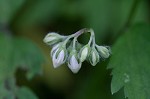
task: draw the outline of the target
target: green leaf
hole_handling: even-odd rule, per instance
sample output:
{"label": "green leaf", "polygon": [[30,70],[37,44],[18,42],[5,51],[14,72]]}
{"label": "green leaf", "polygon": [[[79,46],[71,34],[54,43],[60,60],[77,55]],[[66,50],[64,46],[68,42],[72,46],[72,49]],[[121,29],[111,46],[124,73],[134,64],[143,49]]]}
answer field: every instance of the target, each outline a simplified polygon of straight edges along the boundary
{"label": "green leaf", "polygon": [[14,17],[14,13],[15,15],[18,10],[23,4],[25,0],[0,0],[0,23],[9,23],[12,17]]}
{"label": "green leaf", "polygon": [[126,33],[119,38],[118,40],[114,45],[112,49],[113,54],[110,61],[108,68],[112,68],[113,69],[112,72],[113,78],[112,76],[111,88],[112,94],[118,92],[123,86],[124,90],[125,97],[127,97],[130,99],[149,99],[150,97],[150,60],[149,62],[150,56],[150,27],[149,25],[139,24],[132,28]]}
{"label": "green leaf", "polygon": [[[7,37],[0,35],[0,98],[12,99],[16,99],[14,98],[18,97],[18,99],[24,99],[16,95],[16,91],[19,90],[20,90],[20,94],[24,94],[31,95],[31,96],[32,97],[36,97],[32,95],[31,91],[28,91],[28,90],[21,87],[21,89],[19,88],[18,87],[16,84],[15,74],[18,68],[20,68],[26,71],[27,71],[27,78],[30,79],[37,74],[41,74],[42,71],[41,66],[42,62],[43,64],[43,56],[41,52],[37,46],[32,42],[31,41],[24,38],[15,38]],[[30,98],[25,98],[28,99],[32,99]],[[35,99],[36,98],[31,98],[33,99]],[[30,96],[26,96],[29,97],[30,97]]]}
{"label": "green leaf", "polygon": [[13,77],[9,77],[5,78],[5,80],[1,83],[0,88],[0,99],[15,99],[15,91],[17,87],[16,88],[15,82],[15,78]]}
{"label": "green leaf", "polygon": [[21,99],[37,99],[37,97],[30,91],[31,90],[26,87],[21,87],[23,88],[19,88],[16,92],[18,98]]}
{"label": "green leaf", "polygon": [[27,75],[28,79],[30,79],[36,74],[41,74],[42,72],[41,66],[43,59],[42,53],[40,51],[38,47],[37,49],[37,46],[32,42],[23,38],[16,38],[14,41],[14,53],[13,58],[14,56],[13,60],[14,64],[12,65],[17,66],[19,66],[24,69],[28,71]]}
{"label": "green leaf", "polygon": [[0,35],[0,83],[6,78],[10,75],[12,75],[12,68],[11,67],[13,66],[9,67],[8,63],[9,65],[9,58],[11,53],[12,47],[11,40],[5,37]]}

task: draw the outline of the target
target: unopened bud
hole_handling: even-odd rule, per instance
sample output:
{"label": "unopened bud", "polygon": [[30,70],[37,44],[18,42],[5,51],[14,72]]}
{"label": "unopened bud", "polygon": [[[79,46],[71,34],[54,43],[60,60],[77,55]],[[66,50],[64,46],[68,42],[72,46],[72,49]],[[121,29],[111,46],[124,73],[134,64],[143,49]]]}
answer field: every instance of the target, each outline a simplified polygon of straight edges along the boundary
{"label": "unopened bud", "polygon": [[55,50],[52,50],[51,52],[52,60],[54,68],[56,68],[63,64],[63,62],[64,64],[67,58],[67,50],[64,48],[60,46],[56,47],[58,46],[55,46]]}
{"label": "unopened bud", "polygon": [[95,66],[99,61],[99,55],[96,49],[94,48],[92,48],[90,52],[89,60],[92,66]]}
{"label": "unopened bud", "polygon": [[60,43],[53,45],[52,49],[50,55],[51,53],[51,57],[52,57],[54,53],[58,48],[59,47],[61,46],[61,43]]}
{"label": "unopened bud", "polygon": [[108,58],[110,55],[110,48],[109,47],[101,46],[96,46],[99,53],[102,58]]}
{"label": "unopened bud", "polygon": [[52,33],[48,33],[45,37],[43,41],[47,44],[49,45],[53,45],[61,41],[64,37],[65,36],[62,36],[54,32],[50,32]]}
{"label": "unopened bud", "polygon": [[90,51],[90,46],[88,44],[86,45],[81,49],[79,54],[80,62],[81,62],[85,61]]}
{"label": "unopened bud", "polygon": [[77,54],[76,50],[72,50],[72,51],[69,56],[68,62],[68,66],[73,73],[76,73],[80,70],[81,66],[81,62],[79,62],[77,55]]}

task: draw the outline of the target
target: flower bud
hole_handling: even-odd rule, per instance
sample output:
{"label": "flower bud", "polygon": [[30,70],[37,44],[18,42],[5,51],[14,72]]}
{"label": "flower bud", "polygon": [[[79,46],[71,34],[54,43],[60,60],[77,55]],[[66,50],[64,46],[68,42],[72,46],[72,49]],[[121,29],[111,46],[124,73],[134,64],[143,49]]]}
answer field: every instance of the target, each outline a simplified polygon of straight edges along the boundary
{"label": "flower bud", "polygon": [[61,41],[64,37],[65,36],[62,36],[54,32],[50,32],[52,33],[48,33],[43,40],[46,44],[51,45],[53,45]]}
{"label": "flower bud", "polygon": [[50,54],[51,54],[51,58],[52,57],[54,53],[58,48],[59,47],[61,46],[61,43],[57,43],[59,44],[56,44],[53,46]]}
{"label": "flower bud", "polygon": [[68,62],[68,66],[73,73],[77,73],[80,69],[81,67],[81,63],[79,63],[76,50],[72,50],[72,51],[69,56]]}
{"label": "flower bud", "polygon": [[90,62],[92,66],[95,66],[99,61],[99,55],[96,49],[94,48],[92,48],[90,52],[89,59]]}
{"label": "flower bud", "polygon": [[90,46],[88,44],[86,45],[81,49],[79,54],[80,62],[81,62],[85,61],[88,55],[90,50]]}
{"label": "flower bud", "polygon": [[109,47],[101,46],[97,46],[99,45],[96,46],[99,53],[102,58],[108,58],[109,57],[111,52],[110,53],[110,48]]}
{"label": "flower bud", "polygon": [[[51,54],[54,68],[56,68],[63,64],[66,60],[67,58],[67,52],[65,48],[64,47],[60,47],[60,44],[59,46],[57,45],[52,49]],[[59,47],[56,47],[57,46]],[[55,50],[54,51],[54,49],[55,49]]]}

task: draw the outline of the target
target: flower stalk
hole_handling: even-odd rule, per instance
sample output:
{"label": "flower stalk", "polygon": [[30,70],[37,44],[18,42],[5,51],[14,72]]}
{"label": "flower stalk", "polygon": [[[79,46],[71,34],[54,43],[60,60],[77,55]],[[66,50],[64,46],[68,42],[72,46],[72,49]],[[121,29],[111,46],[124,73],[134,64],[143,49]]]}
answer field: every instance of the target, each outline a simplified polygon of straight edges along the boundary
{"label": "flower stalk", "polygon": [[[89,60],[92,66],[95,66],[100,60],[102,58],[104,59],[109,57],[111,53],[110,52],[110,47],[106,46],[98,46],[95,41],[95,35],[93,29],[83,28],[75,33],[68,36],[63,36],[58,34],[54,32],[50,33],[46,35],[43,41],[47,44],[51,46],[52,46],[51,55],[53,63],[54,68],[56,68],[60,66],[66,62],[68,63],[68,66],[70,70],[74,73],[77,73],[80,69],[83,61],[84,62],[85,60]],[[83,48],[78,49],[78,45],[81,45],[78,42],[77,38],[84,33],[89,33],[91,34],[89,42],[85,45],[81,47]],[[71,46],[71,50],[68,49],[66,45],[68,45],[70,41],[73,42],[69,45]]]}

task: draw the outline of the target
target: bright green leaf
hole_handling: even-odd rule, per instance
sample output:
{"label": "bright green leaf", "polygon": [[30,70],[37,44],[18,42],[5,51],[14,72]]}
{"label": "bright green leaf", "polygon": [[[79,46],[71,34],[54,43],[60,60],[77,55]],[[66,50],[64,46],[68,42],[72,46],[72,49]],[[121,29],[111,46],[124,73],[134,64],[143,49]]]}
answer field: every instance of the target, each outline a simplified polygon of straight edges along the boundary
{"label": "bright green leaf", "polygon": [[127,97],[130,99],[149,99],[150,97],[150,60],[149,62],[150,56],[150,26],[141,24],[135,26],[126,33],[120,37],[113,47],[112,50],[113,54],[110,61],[109,66],[108,68],[112,68],[113,69],[112,72],[113,78],[112,76],[111,88],[112,94],[118,92],[123,86],[124,90],[125,97]]}

